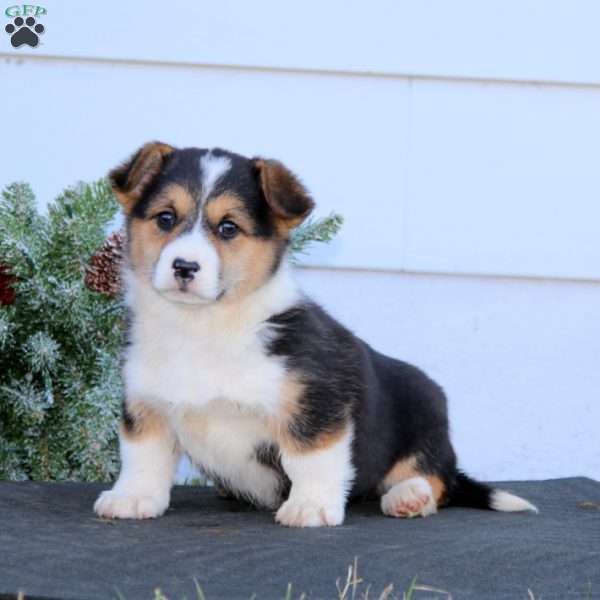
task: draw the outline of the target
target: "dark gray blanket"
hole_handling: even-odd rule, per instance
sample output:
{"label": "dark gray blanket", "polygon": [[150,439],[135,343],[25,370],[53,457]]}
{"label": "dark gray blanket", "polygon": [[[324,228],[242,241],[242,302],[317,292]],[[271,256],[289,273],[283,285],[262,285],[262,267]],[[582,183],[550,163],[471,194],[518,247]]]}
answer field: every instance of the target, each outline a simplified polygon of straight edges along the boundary
{"label": "dark gray blanket", "polygon": [[[335,580],[345,580],[348,566],[358,558],[358,576],[364,581],[357,586],[356,599],[362,598],[370,583],[369,599],[374,600],[388,584],[394,584],[394,597],[401,597],[415,575],[418,583],[446,590],[455,599],[528,599],[528,588],[538,600],[600,598],[600,483],[588,479],[575,478],[537,482],[502,483],[502,487],[519,493],[539,506],[540,514],[506,514],[466,509],[446,509],[426,519],[401,520],[383,517],[376,503],[352,505],[343,527],[299,530],[276,526],[270,513],[258,512],[238,502],[218,499],[212,488],[178,487],[174,490],[171,508],[163,518],[149,521],[102,521],[92,513],[92,505],[100,490],[108,486],[70,483],[22,483],[0,482],[0,598],[13,598],[21,588],[28,598],[117,599],[117,589],[126,600],[151,599],[157,586],[172,600],[196,599],[193,577],[200,583],[208,600],[249,598],[256,593],[256,600],[284,599],[289,581],[293,586],[293,599],[305,592],[309,598],[339,598]],[[415,591],[414,600],[448,598],[448,594]]]}

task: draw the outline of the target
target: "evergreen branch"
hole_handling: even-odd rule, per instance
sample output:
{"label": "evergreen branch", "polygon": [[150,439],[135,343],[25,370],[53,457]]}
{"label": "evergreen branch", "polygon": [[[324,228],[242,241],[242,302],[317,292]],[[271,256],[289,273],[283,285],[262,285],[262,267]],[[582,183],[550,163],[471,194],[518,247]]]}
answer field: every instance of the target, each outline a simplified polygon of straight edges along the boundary
{"label": "evergreen branch", "polygon": [[310,218],[292,231],[290,252],[293,261],[297,260],[297,254],[306,254],[310,245],[314,242],[319,242],[328,243],[333,239],[340,229],[343,223],[343,217],[337,213],[332,213],[326,217],[318,219],[314,218]]}

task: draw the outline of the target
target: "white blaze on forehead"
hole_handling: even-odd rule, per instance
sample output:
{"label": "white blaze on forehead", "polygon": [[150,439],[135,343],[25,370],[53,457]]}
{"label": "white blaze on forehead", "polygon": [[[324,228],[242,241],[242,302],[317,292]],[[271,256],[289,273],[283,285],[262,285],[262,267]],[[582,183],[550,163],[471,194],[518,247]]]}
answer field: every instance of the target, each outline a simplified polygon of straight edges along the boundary
{"label": "white blaze on forehead", "polygon": [[202,200],[204,203],[215,187],[217,182],[231,167],[231,161],[228,157],[222,156],[216,156],[210,151],[200,157],[200,172],[202,192]]}

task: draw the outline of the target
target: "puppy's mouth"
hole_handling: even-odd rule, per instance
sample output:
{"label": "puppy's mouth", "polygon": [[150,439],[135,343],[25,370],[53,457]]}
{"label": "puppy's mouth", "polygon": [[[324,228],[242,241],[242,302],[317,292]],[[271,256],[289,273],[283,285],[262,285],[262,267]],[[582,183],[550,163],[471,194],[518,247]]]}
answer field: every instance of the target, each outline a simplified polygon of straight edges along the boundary
{"label": "puppy's mouth", "polygon": [[158,285],[152,281],[152,288],[162,297],[169,301],[177,304],[194,305],[207,305],[219,301],[225,294],[225,289],[220,288],[213,290],[203,290],[192,280],[175,280],[166,287]]}
{"label": "puppy's mouth", "polygon": [[190,280],[184,279],[177,279],[178,290],[177,291],[185,293],[188,292],[190,285]]}
{"label": "puppy's mouth", "polygon": [[182,286],[178,289],[169,289],[167,290],[155,288],[159,295],[173,303],[189,305],[206,305],[215,302],[221,294],[219,293],[216,298],[201,296],[196,293],[189,291],[188,286]]}

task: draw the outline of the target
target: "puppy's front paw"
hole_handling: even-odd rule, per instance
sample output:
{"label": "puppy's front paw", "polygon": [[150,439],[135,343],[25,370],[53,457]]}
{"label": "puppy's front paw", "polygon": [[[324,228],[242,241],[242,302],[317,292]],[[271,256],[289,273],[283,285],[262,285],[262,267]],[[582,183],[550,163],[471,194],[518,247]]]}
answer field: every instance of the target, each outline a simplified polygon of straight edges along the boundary
{"label": "puppy's front paw", "polygon": [[98,516],[105,518],[136,519],[143,519],[154,518],[162,515],[168,507],[170,499],[145,495],[124,494],[110,490],[102,492],[94,505],[94,510]]}
{"label": "puppy's front paw", "polygon": [[280,508],[276,514],[275,520],[282,525],[292,527],[307,527],[336,526],[342,524],[344,519],[344,505],[340,503],[336,504],[335,503],[329,504],[307,499],[301,499],[289,498]]}

